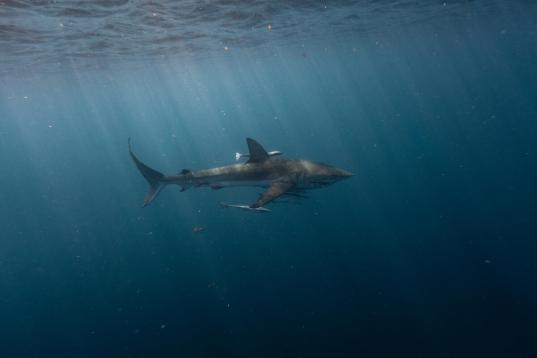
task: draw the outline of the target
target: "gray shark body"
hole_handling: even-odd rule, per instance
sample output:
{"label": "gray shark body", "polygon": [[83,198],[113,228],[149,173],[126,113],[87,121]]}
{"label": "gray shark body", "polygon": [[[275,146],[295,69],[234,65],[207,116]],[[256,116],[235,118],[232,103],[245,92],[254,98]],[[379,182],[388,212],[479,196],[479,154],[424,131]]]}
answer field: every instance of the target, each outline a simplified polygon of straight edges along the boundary
{"label": "gray shark body", "polygon": [[308,160],[290,160],[272,157],[257,141],[247,137],[249,151],[249,160],[245,163],[194,171],[185,169],[176,175],[166,176],[142,163],[134,154],[129,142],[129,153],[141,173],[150,184],[150,189],[144,200],[144,206],[149,205],[165,185],[172,184],[180,186],[182,191],[186,190],[191,187],[201,187],[206,186],[216,189],[233,186],[251,186],[267,188],[252,205],[241,205],[221,204],[225,207],[232,207],[263,212],[270,211],[262,206],[286,194],[294,194],[310,189],[320,188],[350,177],[352,174],[336,167]]}

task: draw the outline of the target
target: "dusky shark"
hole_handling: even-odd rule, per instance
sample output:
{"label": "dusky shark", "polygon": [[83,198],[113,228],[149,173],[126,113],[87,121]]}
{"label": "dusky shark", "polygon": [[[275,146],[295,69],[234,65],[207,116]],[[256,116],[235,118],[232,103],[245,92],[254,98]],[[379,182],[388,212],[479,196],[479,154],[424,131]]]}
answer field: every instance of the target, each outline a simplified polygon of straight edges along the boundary
{"label": "dusky shark", "polygon": [[216,189],[233,186],[250,186],[267,188],[254,203],[247,205],[240,205],[221,203],[224,208],[236,208],[261,212],[270,212],[263,206],[286,194],[300,196],[303,191],[327,186],[352,176],[350,172],[336,167],[308,160],[297,159],[299,160],[276,158],[275,155],[281,155],[280,151],[268,152],[256,141],[250,138],[246,139],[249,150],[248,160],[244,163],[194,171],[185,169],[175,175],[166,176],[141,162],[132,151],[130,138],[128,139],[129,153],[137,168],[149,183],[150,188],[143,202],[144,207],[150,204],[167,184],[174,184],[180,186],[182,192],[191,187],[202,187],[207,186]]}

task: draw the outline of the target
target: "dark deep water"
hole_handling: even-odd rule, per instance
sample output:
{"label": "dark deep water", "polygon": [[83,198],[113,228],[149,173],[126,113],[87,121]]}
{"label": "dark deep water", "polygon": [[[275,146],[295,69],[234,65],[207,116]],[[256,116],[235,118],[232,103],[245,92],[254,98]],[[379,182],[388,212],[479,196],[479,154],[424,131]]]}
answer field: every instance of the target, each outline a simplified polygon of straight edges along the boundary
{"label": "dark deep water", "polygon": [[[0,1],[0,356],[5,357],[537,357],[537,7],[534,1],[426,1],[256,2],[182,2],[100,1]],[[140,207],[148,186],[127,155],[128,136],[141,159],[167,174],[233,163],[235,151],[245,152],[247,135],[291,158],[309,158],[333,164],[356,173],[352,179],[309,193],[309,200],[269,205],[273,213],[262,215],[219,208],[218,201],[250,203],[258,196],[258,188],[165,190],[149,208]],[[195,226],[206,227],[205,232],[193,233]]]}

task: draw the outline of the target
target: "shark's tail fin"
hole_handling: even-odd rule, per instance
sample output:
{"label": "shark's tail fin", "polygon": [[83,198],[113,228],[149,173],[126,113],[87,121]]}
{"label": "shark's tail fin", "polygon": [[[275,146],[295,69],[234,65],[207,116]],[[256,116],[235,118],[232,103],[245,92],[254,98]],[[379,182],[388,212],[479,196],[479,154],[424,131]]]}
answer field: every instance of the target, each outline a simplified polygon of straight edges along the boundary
{"label": "shark's tail fin", "polygon": [[163,174],[149,167],[140,161],[134,154],[131,147],[130,137],[128,141],[129,149],[129,153],[141,174],[143,175],[150,185],[150,189],[144,199],[144,207],[150,204],[156,197],[165,185],[163,181],[165,177]]}

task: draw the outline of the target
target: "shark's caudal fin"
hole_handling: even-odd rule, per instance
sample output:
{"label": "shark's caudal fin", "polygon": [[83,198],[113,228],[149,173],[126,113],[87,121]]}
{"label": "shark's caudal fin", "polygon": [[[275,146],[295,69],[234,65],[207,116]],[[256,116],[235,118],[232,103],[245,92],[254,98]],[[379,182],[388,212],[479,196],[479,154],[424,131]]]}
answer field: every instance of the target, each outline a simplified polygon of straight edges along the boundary
{"label": "shark's caudal fin", "polygon": [[144,207],[150,204],[156,197],[162,189],[165,184],[162,180],[166,177],[163,174],[149,167],[140,161],[134,154],[131,147],[130,138],[128,139],[129,153],[132,159],[136,165],[141,174],[143,175],[150,185],[150,188],[144,200]]}

